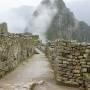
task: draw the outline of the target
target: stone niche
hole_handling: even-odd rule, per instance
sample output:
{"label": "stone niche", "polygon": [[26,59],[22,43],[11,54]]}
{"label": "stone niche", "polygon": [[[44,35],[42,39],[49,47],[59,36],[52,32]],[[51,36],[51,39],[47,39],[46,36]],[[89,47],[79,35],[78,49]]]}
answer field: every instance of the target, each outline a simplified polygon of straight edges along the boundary
{"label": "stone niche", "polygon": [[0,23],[0,34],[7,34],[8,32],[8,28],[6,23],[2,23],[1,25]]}

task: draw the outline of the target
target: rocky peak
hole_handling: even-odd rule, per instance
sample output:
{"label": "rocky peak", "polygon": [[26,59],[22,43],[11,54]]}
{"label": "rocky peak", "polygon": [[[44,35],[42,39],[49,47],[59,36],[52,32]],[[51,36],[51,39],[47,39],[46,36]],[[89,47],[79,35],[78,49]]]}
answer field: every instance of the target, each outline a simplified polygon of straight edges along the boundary
{"label": "rocky peak", "polygon": [[64,0],[54,0],[54,3],[57,10],[57,12],[53,19],[52,20],[52,21],[46,33],[46,38],[49,40],[53,40],[61,38],[60,39],[72,40],[76,40],[81,42],[85,41],[90,42],[90,37],[89,32],[90,34],[90,28],[88,28],[89,26],[85,23],[83,23],[83,26],[86,26],[84,27],[83,28],[81,23],[80,25],[80,22],[77,20],[76,19],[73,13],[68,9],[63,1]]}
{"label": "rocky peak", "polygon": [[55,0],[54,2],[58,10],[60,10],[64,8],[65,8],[65,2],[64,4],[63,0]]}

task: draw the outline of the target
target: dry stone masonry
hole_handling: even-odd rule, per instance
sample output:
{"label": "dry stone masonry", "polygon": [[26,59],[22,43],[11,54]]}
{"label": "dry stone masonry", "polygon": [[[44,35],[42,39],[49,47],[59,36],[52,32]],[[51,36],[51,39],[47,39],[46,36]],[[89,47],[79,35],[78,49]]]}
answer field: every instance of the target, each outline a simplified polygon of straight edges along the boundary
{"label": "dry stone masonry", "polygon": [[1,25],[0,23],[0,34],[7,34],[8,32],[7,24],[6,23],[2,23]]}
{"label": "dry stone masonry", "polygon": [[8,33],[7,29],[7,25],[4,23],[5,24],[1,24],[0,27],[0,78],[2,77],[7,73],[12,70],[16,67],[17,67],[18,64],[23,61],[26,60],[26,59],[34,54],[34,49],[36,45],[38,42],[38,36],[35,36],[30,34],[22,33],[20,34]]}
{"label": "dry stone masonry", "polygon": [[53,69],[54,69],[56,81],[59,83],[60,83],[73,86],[84,87],[85,90],[86,86],[87,85],[89,84],[85,84],[88,80],[90,83],[89,79],[90,80],[88,77],[90,77],[89,74],[87,78],[84,77],[87,76],[90,72],[90,44],[81,43],[66,41],[62,40],[58,40],[54,42],[49,42],[47,45],[46,50],[46,54],[50,61]]}

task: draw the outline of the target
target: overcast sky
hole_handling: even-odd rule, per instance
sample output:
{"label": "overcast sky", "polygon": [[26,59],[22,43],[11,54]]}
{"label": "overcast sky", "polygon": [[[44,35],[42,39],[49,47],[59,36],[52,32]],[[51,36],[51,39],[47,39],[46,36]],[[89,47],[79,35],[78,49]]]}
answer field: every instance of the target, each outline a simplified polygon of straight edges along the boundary
{"label": "overcast sky", "polygon": [[[0,0],[0,12],[2,12],[11,8],[18,7],[24,5],[37,6],[40,2],[42,0]],[[84,1],[82,0],[64,0],[66,3],[71,2],[80,1]]]}
{"label": "overcast sky", "polygon": [[[85,21],[86,19],[87,24],[89,22],[90,23],[89,17],[90,13],[88,12],[90,7],[90,0],[64,0],[65,4],[66,2],[67,7],[69,7],[71,11],[75,14],[76,18],[81,19],[79,20],[84,20]],[[39,5],[37,4],[41,3],[39,2],[43,0],[0,0],[0,16],[2,12],[2,15],[4,13],[10,9],[19,7],[25,5],[26,7],[26,5],[30,6],[34,6],[35,7]]]}
{"label": "overcast sky", "polygon": [[[40,2],[42,0],[0,0],[0,12],[2,12],[11,8],[18,7],[24,5],[37,6]],[[79,1],[86,1],[84,0],[63,0],[67,3]]]}
{"label": "overcast sky", "polygon": [[23,5],[36,6],[40,3],[41,0],[0,0],[0,13],[8,10],[8,9],[18,7]]}

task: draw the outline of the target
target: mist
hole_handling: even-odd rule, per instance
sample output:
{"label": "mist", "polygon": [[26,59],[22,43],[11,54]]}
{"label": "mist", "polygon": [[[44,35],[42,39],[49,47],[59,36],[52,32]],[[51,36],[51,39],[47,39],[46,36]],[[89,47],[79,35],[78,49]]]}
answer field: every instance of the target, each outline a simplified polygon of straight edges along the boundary
{"label": "mist", "polygon": [[24,31],[29,21],[34,10],[32,7],[28,6],[20,6],[22,7],[14,8],[13,8],[1,14],[0,15],[0,23],[5,22],[8,24],[8,31],[12,33],[14,32],[15,33],[25,32]]}
{"label": "mist", "polygon": [[[34,1],[33,5],[29,6],[30,5],[22,5],[16,8],[17,7],[13,8],[8,9],[10,10],[4,11],[2,9],[3,13],[0,13],[0,23],[5,22],[8,24],[8,31],[12,33],[15,32],[13,33],[18,33],[25,32],[25,30],[34,34],[35,34],[39,35],[42,40],[44,41],[46,40],[45,37],[45,32],[48,28],[53,19],[53,18],[56,14],[57,13],[57,9],[54,4],[54,0],[49,0],[50,2],[48,4],[50,5],[45,4],[48,0],[40,0],[37,2],[40,2],[36,5],[37,1],[36,3]],[[82,4],[84,4],[83,2],[81,2],[83,0],[79,0],[76,3],[75,1],[75,0],[74,1],[74,2],[67,3],[65,4],[69,7],[68,8],[72,9],[70,10],[73,11],[77,19],[79,19],[81,21],[83,20],[87,22],[88,23],[90,22],[89,17],[90,16],[88,11],[89,7],[89,6],[89,5],[86,5],[87,4],[86,2],[85,5],[86,6],[88,6],[88,7],[85,8],[85,7],[82,7]],[[81,4],[77,3],[79,1],[80,1],[81,3]],[[34,2],[36,6],[37,7],[34,7]],[[64,0],[65,3],[66,0]],[[70,1],[68,0],[67,0],[68,2]],[[86,0],[87,1],[89,2],[90,1]],[[87,10],[85,9],[88,8]],[[84,2],[86,1],[85,0],[84,1]]]}
{"label": "mist", "polygon": [[[18,33],[25,32],[25,30],[34,34],[39,35],[40,38],[44,41],[46,41],[45,34],[45,33],[49,26],[54,16],[56,15],[57,11],[57,10],[54,4],[54,0],[39,0],[41,3],[36,6],[38,7],[23,6],[16,8],[12,8],[9,10],[1,14],[0,15],[0,22],[3,23],[1,22],[6,22],[8,25],[8,31],[12,33]],[[50,5],[47,5],[47,1],[48,3]]]}
{"label": "mist", "polygon": [[46,40],[45,37],[45,32],[48,28],[54,16],[55,14],[56,16],[57,10],[54,4],[54,0],[50,0],[49,4],[51,5],[46,6],[48,5],[43,3],[46,2],[49,0],[43,0],[44,1],[40,0],[38,1],[42,2],[38,4],[37,7],[25,6],[21,6],[17,8],[12,8],[2,13],[0,13],[0,23],[5,22],[8,24],[8,31],[12,33],[18,33],[25,32],[25,30],[34,34],[39,35],[42,40],[44,41]]}
{"label": "mist", "polygon": [[43,4],[43,1],[38,8],[37,8],[32,17],[32,19],[30,23],[28,25],[28,31],[33,32],[31,33],[39,35],[42,40],[45,41],[46,41],[45,37],[45,33],[49,26],[54,16],[56,15],[57,11],[56,7],[52,4],[55,2],[50,2],[50,6],[48,6],[45,4]]}

